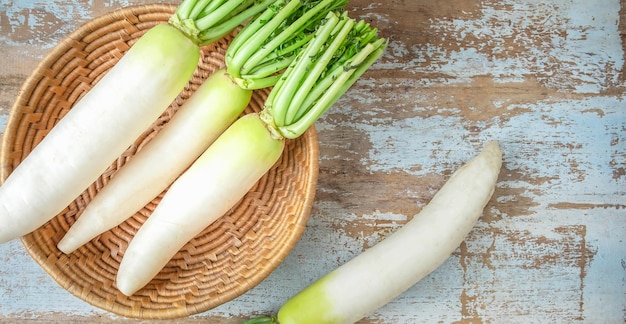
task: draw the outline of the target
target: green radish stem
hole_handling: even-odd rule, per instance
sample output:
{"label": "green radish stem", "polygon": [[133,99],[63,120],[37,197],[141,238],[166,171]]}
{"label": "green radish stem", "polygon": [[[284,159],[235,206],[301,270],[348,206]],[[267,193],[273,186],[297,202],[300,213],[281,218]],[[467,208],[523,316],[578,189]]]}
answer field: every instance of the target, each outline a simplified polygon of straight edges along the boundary
{"label": "green radish stem", "polygon": [[207,0],[184,0],[170,18],[168,23],[180,30],[197,44],[203,46],[214,42],[222,38],[247,20],[254,16],[276,2],[276,0]]}
{"label": "green radish stem", "polygon": [[[305,51],[300,53],[301,58],[295,61],[282,78],[274,86],[281,91],[272,91],[269,96],[263,116],[265,120],[279,131],[286,138],[294,139],[300,136],[337,101],[340,97],[382,54],[386,46],[386,40],[376,36],[377,31],[363,21],[355,22],[345,13],[339,16],[332,14],[327,17],[326,22],[320,29]],[[324,41],[325,37],[330,37],[333,41]]]}
{"label": "green radish stem", "polygon": [[267,8],[275,1],[207,0],[185,0],[170,19],[170,23],[157,25],[144,34],[122,58],[64,117],[13,171],[0,188],[0,243],[14,239],[35,230],[60,212],[101,175],[111,163],[129,147],[163,112],[183,89],[191,77],[199,61],[199,46],[213,41],[227,33],[245,20]]}
{"label": "green radish stem", "polygon": [[[251,85],[273,85],[278,71],[257,72],[254,76],[241,74],[241,65],[256,71],[255,65],[263,66],[281,56],[280,65],[286,67],[295,57],[300,48],[293,44],[299,44],[298,39],[308,39],[329,11],[337,9],[347,1],[309,1],[291,0],[277,2],[255,17],[234,39],[227,51],[226,67],[209,77],[155,137],[122,167],[88,205],[57,246],[63,253],[70,253],[100,234],[120,224],[142,208],[162,192],[235,120],[248,104],[251,97]],[[242,65],[232,64],[236,61]],[[243,47],[236,45],[244,43]]]}
{"label": "green radish stem", "polygon": [[502,163],[502,153],[497,142],[493,141],[486,144],[482,152],[472,159],[453,174],[427,205],[410,221],[398,230],[361,254],[321,278],[288,300],[279,310],[276,316],[250,319],[245,324],[262,323],[285,324],[335,324],[354,323],[394,299],[437,268],[456,250],[476,223],[493,194]]}
{"label": "green radish stem", "polygon": [[[235,205],[276,162],[282,154],[285,138],[272,121],[273,117],[268,107],[274,107],[278,111],[285,111],[271,98],[282,98],[281,93],[291,83],[300,84],[309,77],[317,79],[323,78],[324,72],[312,75],[292,73],[300,60],[309,60],[309,56],[298,54],[295,60],[286,70],[280,79],[284,87],[273,87],[261,114],[251,114],[241,118],[231,125],[170,187],[159,204],[131,241],[120,264],[116,282],[118,289],[126,295],[132,295],[148,283],[185,244]],[[308,42],[302,52],[311,51],[310,46],[315,46],[312,51],[329,51],[323,57],[335,57],[329,60],[320,60],[315,62],[332,68],[336,62],[349,62],[341,66],[344,74],[338,74],[337,80],[353,83],[356,78],[355,74],[362,74],[382,52],[385,42],[373,37],[363,46],[353,40],[371,34],[372,28],[365,28],[355,35],[350,29],[364,24],[357,24],[345,14],[329,12],[312,38],[317,42]],[[327,106],[313,112],[325,111],[343,93],[336,90],[330,96],[335,100],[324,100]],[[341,86],[342,91],[347,91],[347,86]],[[311,101],[311,105],[315,105],[317,101]]]}
{"label": "green radish stem", "polygon": [[349,1],[345,0],[321,0],[313,1],[291,0],[279,0],[244,27],[228,47],[225,60],[228,73],[243,89],[258,89],[273,86],[282,75],[278,72],[287,68],[301,50],[308,42],[317,28],[329,12],[341,9]]}

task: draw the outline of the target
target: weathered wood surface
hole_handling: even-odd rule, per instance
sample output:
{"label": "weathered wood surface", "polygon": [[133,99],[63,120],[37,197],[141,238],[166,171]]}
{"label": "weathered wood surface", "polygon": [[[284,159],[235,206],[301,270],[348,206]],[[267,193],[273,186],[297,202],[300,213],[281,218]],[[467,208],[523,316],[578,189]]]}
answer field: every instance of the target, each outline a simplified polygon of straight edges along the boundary
{"label": "weathered wood surface", "polygon": [[[391,303],[372,314],[362,323],[398,323],[439,322],[443,323],[554,322],[623,323],[626,319],[626,121],[624,49],[625,33],[625,0],[554,0],[380,1],[352,0],[348,7],[352,15],[367,19],[392,41],[386,54],[317,125],[320,144],[320,175],[315,206],[305,235],[284,263],[259,286],[223,306],[178,322],[236,323],[254,314],[274,312],[292,294],[387,235],[415,215],[454,170],[488,140],[499,139],[506,156],[496,192],[475,230],[444,265]],[[83,21],[123,6],[151,2],[147,0],[105,1],[60,0],[0,1],[0,129],[4,129],[9,110],[20,86],[44,54]],[[122,318],[94,308],[60,288],[27,254],[18,240],[0,246],[0,321],[28,320],[38,322],[103,321]]]}

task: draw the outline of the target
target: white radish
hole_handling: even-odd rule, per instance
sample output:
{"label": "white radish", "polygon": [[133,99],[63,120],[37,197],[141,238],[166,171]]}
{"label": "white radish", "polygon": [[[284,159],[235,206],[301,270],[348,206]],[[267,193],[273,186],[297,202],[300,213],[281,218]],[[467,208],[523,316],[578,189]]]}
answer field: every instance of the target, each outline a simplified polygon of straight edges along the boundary
{"label": "white radish", "polygon": [[502,163],[502,153],[497,142],[493,141],[486,144],[482,152],[467,163],[454,173],[426,206],[411,220],[397,231],[356,257],[321,278],[287,301],[273,318],[257,318],[245,323],[312,324],[333,324],[354,323],[398,296],[443,264],[458,247],[473,228],[493,194]]}
{"label": "white radish", "polygon": [[129,296],[148,283],[186,243],[230,209],[275,163],[282,154],[284,144],[283,140],[274,138],[256,114],[249,114],[239,119],[220,136],[198,159],[193,165],[174,182],[155,210],[138,231],[125,252],[119,268],[116,283],[119,290]]}
{"label": "white radish", "polygon": [[161,24],[150,29],[122,58],[58,123],[13,171],[0,188],[0,244],[31,232],[59,213],[101,175],[111,163],[129,147],[132,142],[156,120],[186,85],[197,65],[199,57],[199,47],[178,30],[167,24]]}
{"label": "white radish", "polygon": [[223,69],[217,71],[206,80],[176,113],[164,128],[120,169],[115,173],[111,179],[94,198],[58,244],[58,248],[65,253],[70,253],[103,232],[117,226],[142,208],[156,197],[164,190],[235,120],[248,104],[253,91],[242,89],[231,81]]}
{"label": "white radish", "polygon": [[[376,37],[376,32],[363,22],[358,23],[344,15],[331,12],[325,18],[312,39],[288,68],[269,94],[262,113],[244,116],[231,125],[170,187],[152,214],[140,228],[124,253],[118,272],[116,283],[119,290],[126,295],[131,295],[148,283],[184,245],[236,204],[272,166],[281,156],[286,138],[294,138],[303,134],[317,118],[331,106],[382,53],[385,41]],[[275,124],[275,120],[288,120],[278,114],[290,114],[295,116],[290,124]],[[300,88],[310,90],[291,95]],[[307,87],[297,86],[307,83]]]}

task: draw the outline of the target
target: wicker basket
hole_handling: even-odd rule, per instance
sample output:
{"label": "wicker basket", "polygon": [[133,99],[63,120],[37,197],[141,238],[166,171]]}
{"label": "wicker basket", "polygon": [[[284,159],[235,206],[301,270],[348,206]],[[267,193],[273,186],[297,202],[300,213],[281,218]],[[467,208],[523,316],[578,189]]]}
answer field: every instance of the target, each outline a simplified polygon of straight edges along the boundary
{"label": "wicker basket", "polygon": [[[130,298],[116,290],[115,277],[123,253],[133,235],[158,203],[159,197],[123,224],[101,235],[70,255],[65,255],[56,248],[57,243],[96,193],[139,147],[151,139],[211,72],[223,66],[225,50],[233,34],[213,45],[203,48],[199,66],[188,86],[162,116],[98,179],[59,215],[35,231],[23,237],[22,242],[30,254],[63,288],[92,305],[123,316],[141,318],[176,318],[203,312],[233,299],[261,282],[286,256],[300,238],[308,218],[313,201],[318,172],[318,150],[315,130],[311,129],[299,139],[288,142],[282,158],[233,209],[187,244],[148,285]],[[166,21],[176,8],[170,5],[147,5],[125,8],[90,21],[71,34],[49,53],[24,84],[11,111],[3,139],[0,176],[3,181],[49,130],[71,108],[73,103],[88,91],[99,79],[146,30],[158,23]],[[247,112],[260,110],[269,91],[255,91]]]}

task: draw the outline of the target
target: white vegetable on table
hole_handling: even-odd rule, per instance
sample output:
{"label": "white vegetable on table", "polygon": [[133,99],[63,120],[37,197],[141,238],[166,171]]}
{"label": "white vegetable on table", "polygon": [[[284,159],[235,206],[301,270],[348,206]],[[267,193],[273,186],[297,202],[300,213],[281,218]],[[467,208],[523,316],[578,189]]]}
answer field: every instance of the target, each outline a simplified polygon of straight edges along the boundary
{"label": "white vegetable on table", "polygon": [[243,4],[237,0],[219,1],[184,0],[167,23],[159,24],[147,31],[106,75],[81,99],[73,107],[13,171],[0,188],[0,244],[29,233],[44,224],[64,209],[91,184],[160,116],[187,84],[199,62],[199,46],[216,41],[248,19],[266,8],[275,1],[249,1]]}
{"label": "white vegetable on table", "polygon": [[410,221],[395,232],[361,254],[321,278],[290,299],[281,307],[276,316],[251,319],[245,324],[275,323],[284,324],[329,324],[354,323],[394,299],[437,268],[456,250],[474,226],[493,194],[502,163],[502,153],[497,141],[487,142],[482,152],[456,171],[423,209]]}

